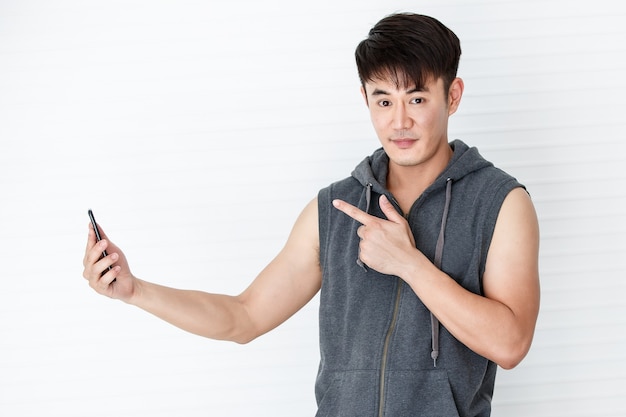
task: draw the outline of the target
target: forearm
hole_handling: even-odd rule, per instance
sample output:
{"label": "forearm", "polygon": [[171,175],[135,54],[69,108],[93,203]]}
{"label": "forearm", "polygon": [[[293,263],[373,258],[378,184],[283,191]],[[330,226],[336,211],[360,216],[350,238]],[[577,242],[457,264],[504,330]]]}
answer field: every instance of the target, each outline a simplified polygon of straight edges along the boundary
{"label": "forearm", "polygon": [[528,319],[528,314],[519,314],[503,302],[470,292],[446,274],[438,269],[424,257],[418,262],[418,266],[404,273],[403,277],[426,306],[452,335],[475,352],[495,362],[503,368],[509,369],[517,365],[529,350],[534,330],[534,321]]}
{"label": "forearm", "polygon": [[135,293],[127,302],[138,307],[175,326],[192,333],[212,339],[227,340],[243,343],[247,342],[254,338],[245,318],[246,314],[245,307],[239,302],[237,297],[198,291],[176,289],[140,280],[137,280]]}

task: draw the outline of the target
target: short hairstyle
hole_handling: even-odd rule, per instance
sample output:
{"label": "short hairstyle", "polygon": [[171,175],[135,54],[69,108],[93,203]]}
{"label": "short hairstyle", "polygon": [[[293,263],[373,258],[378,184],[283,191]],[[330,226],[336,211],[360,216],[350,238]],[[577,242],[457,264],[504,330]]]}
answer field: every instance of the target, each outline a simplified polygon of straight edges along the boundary
{"label": "short hairstyle", "polygon": [[422,88],[428,80],[442,78],[446,96],[452,82],[456,76],[461,53],[460,41],[454,33],[439,21],[429,16],[410,13],[399,13],[382,18],[370,31],[368,37],[357,46],[355,54],[359,77],[362,84],[377,79],[391,79],[400,88],[408,88],[412,86]]}

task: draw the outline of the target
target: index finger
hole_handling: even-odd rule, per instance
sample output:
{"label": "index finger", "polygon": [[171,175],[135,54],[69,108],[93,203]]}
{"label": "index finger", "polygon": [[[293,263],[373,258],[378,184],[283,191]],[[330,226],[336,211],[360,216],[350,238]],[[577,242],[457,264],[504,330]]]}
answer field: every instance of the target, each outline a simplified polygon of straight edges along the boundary
{"label": "index finger", "polygon": [[[98,242],[96,234],[93,223],[90,222],[88,226],[88,237],[85,250],[85,260],[87,259],[88,253]],[[97,226],[99,230],[100,238],[104,240],[108,238],[102,229],[102,227],[98,224]]]}
{"label": "index finger", "polygon": [[341,211],[350,217],[362,224],[366,225],[372,219],[376,217],[371,215],[370,215],[356,207],[351,204],[339,199],[335,199],[332,203],[334,207]]}
{"label": "index finger", "polygon": [[96,238],[92,223],[89,223],[88,228],[88,237],[87,241],[86,250],[87,252],[96,242]]}
{"label": "index finger", "polygon": [[86,265],[89,255],[90,251],[96,243],[97,243],[95,234],[91,223],[89,223],[88,237],[85,250],[83,261],[83,265]]}

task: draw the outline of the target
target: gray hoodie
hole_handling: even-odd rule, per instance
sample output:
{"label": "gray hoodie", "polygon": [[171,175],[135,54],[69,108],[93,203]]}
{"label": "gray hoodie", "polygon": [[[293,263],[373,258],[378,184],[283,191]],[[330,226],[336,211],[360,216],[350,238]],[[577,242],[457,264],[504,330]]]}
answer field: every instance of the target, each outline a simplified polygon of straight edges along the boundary
{"label": "gray hoodie", "polygon": [[[332,207],[332,199],[340,198],[378,217],[385,218],[378,204],[378,196],[384,194],[394,201],[386,186],[389,159],[381,148],[359,164],[350,177],[330,185],[319,193],[320,262],[323,273],[319,315],[321,360],[316,385],[317,417],[420,416],[489,416],[497,365],[472,351],[453,337],[430,313],[409,286],[398,277],[381,274],[357,261],[359,241],[356,231],[360,224]],[[436,265],[469,291],[482,295],[482,276],[498,213],[504,199],[512,189],[522,186],[516,180],[481,157],[477,150],[457,140],[451,143],[453,157],[443,172],[404,215],[410,224],[418,248]]]}

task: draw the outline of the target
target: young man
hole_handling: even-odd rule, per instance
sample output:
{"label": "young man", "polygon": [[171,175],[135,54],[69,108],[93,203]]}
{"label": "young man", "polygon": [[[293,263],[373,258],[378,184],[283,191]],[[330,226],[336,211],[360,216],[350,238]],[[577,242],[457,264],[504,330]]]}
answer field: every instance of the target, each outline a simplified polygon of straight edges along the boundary
{"label": "young man", "polygon": [[[382,147],[358,165],[351,176],[324,189],[303,209],[283,249],[240,296],[231,296],[168,288],[134,278],[122,251],[106,238],[98,244],[90,228],[84,262],[84,276],[97,292],[133,304],[185,330],[211,338],[246,343],[278,326],[308,302],[320,289],[320,340],[321,360],[316,386],[319,416],[489,416],[497,364],[506,369],[516,366],[530,349],[539,306],[538,252],[539,230],[533,205],[522,185],[460,141],[447,142],[448,119],[459,107],[464,85],[456,74],[461,51],[457,36],[435,19],[414,14],[394,14],[380,21],[356,50],[356,58],[365,101]],[[105,248],[110,255],[99,260]],[[113,269],[100,276],[111,265]]]}

